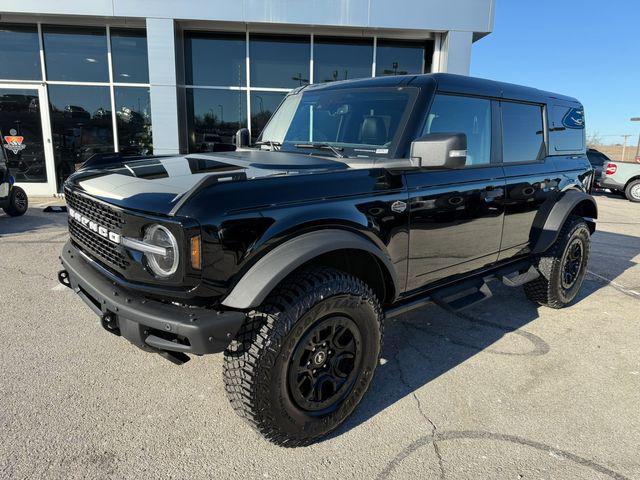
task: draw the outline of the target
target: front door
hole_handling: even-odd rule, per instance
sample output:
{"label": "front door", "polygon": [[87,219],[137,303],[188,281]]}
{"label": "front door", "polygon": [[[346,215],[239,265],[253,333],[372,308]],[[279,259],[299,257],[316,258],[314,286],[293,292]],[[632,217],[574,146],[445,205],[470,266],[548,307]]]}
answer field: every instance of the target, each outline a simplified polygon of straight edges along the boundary
{"label": "front door", "polygon": [[56,192],[53,155],[48,117],[48,111],[44,93],[44,87],[40,86],[4,84],[0,84],[0,138],[2,145],[2,156],[15,180],[30,195],[50,195]]}
{"label": "front door", "polygon": [[423,170],[406,173],[409,192],[410,224],[408,290],[416,289],[441,279],[466,273],[497,261],[500,247],[504,215],[504,195],[505,181],[502,167],[492,162],[494,151],[499,145],[494,145],[493,119],[497,114],[497,105],[489,99],[450,95],[438,94],[434,100],[422,134],[439,133],[464,133],[467,138],[467,157],[465,167],[451,170]]}

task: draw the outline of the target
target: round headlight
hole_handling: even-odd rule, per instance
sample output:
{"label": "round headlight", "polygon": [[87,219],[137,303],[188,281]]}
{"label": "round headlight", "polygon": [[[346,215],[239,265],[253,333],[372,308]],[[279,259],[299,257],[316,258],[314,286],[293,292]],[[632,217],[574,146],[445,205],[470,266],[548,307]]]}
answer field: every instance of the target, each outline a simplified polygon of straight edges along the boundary
{"label": "round headlight", "polygon": [[165,248],[165,255],[149,252],[145,252],[145,256],[148,265],[155,275],[162,277],[168,277],[174,274],[177,270],[179,263],[179,253],[177,241],[173,234],[166,228],[160,225],[153,225],[146,230],[143,240],[143,242],[156,246]]}

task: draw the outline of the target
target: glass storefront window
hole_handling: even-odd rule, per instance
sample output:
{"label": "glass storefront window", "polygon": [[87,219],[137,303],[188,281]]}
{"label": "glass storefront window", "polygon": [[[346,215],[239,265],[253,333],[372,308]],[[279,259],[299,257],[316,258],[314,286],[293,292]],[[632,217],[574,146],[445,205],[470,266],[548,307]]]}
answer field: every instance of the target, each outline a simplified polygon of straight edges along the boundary
{"label": "glass storefront window", "polygon": [[247,127],[247,115],[246,92],[242,91],[192,88],[188,88],[186,92],[189,149],[189,153],[215,151],[218,144],[232,144],[234,135],[239,128]]}
{"label": "glass storefront window", "polygon": [[0,135],[2,146],[2,152],[0,152],[0,161],[6,160],[12,174],[18,182],[47,182],[47,177],[40,110],[38,90],[32,89],[14,89],[2,88],[0,92]]}
{"label": "glass storefront window", "polygon": [[5,24],[0,26],[0,79],[40,80],[42,76],[39,51],[39,44],[37,26],[33,25],[17,25]]}
{"label": "glass storefront window", "polygon": [[95,153],[114,152],[112,120],[109,87],[94,86],[64,85],[49,85],[48,89],[50,106],[54,153],[58,189],[61,189],[64,181],[80,165]]}
{"label": "glass storefront window", "polygon": [[428,48],[432,42],[411,42],[400,40],[394,40],[378,39],[377,43],[376,60],[376,76],[404,75],[409,74],[420,74],[430,70],[431,57],[433,52],[433,48]]}
{"label": "glass storefront window", "polygon": [[104,82],[109,82],[108,74],[106,28],[101,27],[76,27],[43,25],[43,34],[47,80],[64,81]]}
{"label": "glass storefront window", "polygon": [[130,83],[149,83],[147,43],[145,30],[141,29],[120,29],[112,28],[110,32],[113,69],[113,78],[114,82]]}
{"label": "glass storefront window", "polygon": [[319,83],[367,77],[371,77],[373,53],[373,39],[354,39],[323,37],[316,37],[314,43],[314,83]]}
{"label": "glass storefront window", "polygon": [[250,78],[252,87],[293,88],[309,83],[310,43],[310,37],[306,36],[302,37],[281,35],[250,35]]}
{"label": "glass storefront window", "polygon": [[148,88],[132,87],[114,87],[115,99],[117,128],[119,148],[119,152],[124,155],[147,155],[152,154],[152,139],[151,120],[150,97]]}
{"label": "glass storefront window", "polygon": [[246,86],[246,40],[244,34],[211,33],[199,32],[185,32],[184,38],[185,48],[185,72],[187,85],[216,86]]}
{"label": "glass storefront window", "polygon": [[254,141],[259,137],[267,122],[273,114],[287,93],[273,92],[251,91],[251,136]]}

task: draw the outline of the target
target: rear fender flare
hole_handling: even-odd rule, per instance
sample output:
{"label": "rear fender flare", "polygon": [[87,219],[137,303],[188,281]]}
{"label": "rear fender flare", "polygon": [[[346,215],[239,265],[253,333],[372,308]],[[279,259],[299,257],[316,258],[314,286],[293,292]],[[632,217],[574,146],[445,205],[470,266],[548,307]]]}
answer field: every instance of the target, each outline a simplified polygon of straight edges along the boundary
{"label": "rear fender flare", "polygon": [[587,221],[592,232],[595,230],[595,223],[593,220],[597,218],[597,206],[595,201],[591,195],[579,190],[569,190],[561,193],[559,198],[558,198],[546,208],[544,206],[540,209],[534,222],[532,232],[533,244],[532,253],[539,254],[545,251],[555,242],[562,227],[573,211],[578,208],[581,214]]}
{"label": "rear fender flare", "polygon": [[396,296],[400,291],[398,282],[393,265],[389,256],[371,241],[355,233],[344,230],[334,229],[325,229],[302,234],[278,246],[257,261],[241,278],[222,302],[223,306],[236,309],[247,309],[259,306],[267,296],[283,279],[297,268],[323,254],[335,251],[349,249],[365,251],[374,255],[386,269],[393,282]]}

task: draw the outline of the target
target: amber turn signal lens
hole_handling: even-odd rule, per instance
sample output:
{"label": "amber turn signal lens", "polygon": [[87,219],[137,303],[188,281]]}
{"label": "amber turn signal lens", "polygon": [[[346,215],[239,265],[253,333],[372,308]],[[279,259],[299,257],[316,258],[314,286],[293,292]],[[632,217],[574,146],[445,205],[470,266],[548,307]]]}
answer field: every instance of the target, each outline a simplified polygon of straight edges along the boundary
{"label": "amber turn signal lens", "polygon": [[201,237],[202,236],[198,235],[191,238],[190,242],[191,262],[192,267],[197,270],[201,270],[202,266],[201,243]]}

